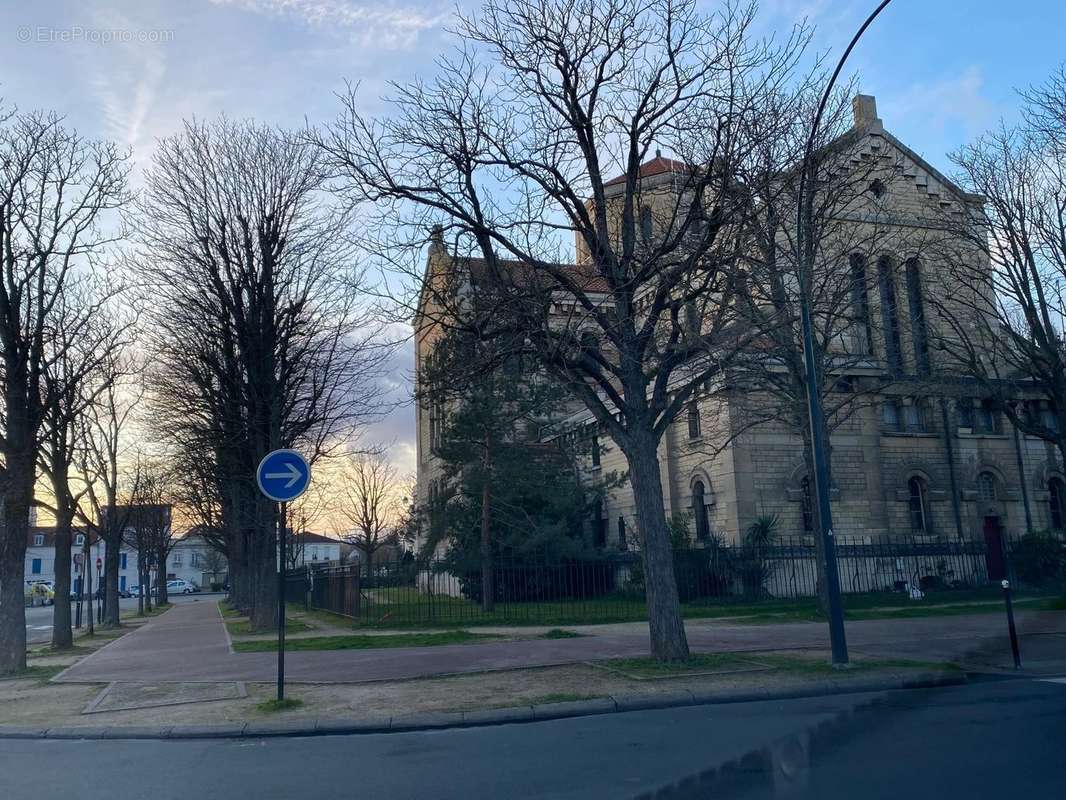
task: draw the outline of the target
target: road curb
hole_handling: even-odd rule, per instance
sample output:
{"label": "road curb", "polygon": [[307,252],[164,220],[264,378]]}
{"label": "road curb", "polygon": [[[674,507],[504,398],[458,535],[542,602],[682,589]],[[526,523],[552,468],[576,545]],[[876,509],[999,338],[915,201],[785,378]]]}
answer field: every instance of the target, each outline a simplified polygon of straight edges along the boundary
{"label": "road curb", "polygon": [[527,723],[548,720],[680,707],[794,699],[885,691],[959,686],[967,682],[967,673],[930,672],[889,680],[862,680],[843,683],[823,682],[780,689],[697,691],[674,691],[658,694],[634,694],[559,703],[457,712],[431,712],[373,719],[329,719],[264,721],[210,725],[122,726],[77,726],[46,728],[31,726],[0,725],[0,739],[175,740],[300,737],[411,732]]}

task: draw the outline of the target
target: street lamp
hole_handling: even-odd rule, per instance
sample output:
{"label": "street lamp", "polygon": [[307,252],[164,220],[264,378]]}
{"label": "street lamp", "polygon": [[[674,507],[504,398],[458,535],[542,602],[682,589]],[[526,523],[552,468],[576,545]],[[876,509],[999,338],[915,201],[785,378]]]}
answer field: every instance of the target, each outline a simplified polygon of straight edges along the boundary
{"label": "street lamp", "polygon": [[804,152],[797,194],[797,252],[800,269],[800,309],[814,482],[825,566],[832,659],[834,665],[843,666],[848,663],[848,657],[831,510],[829,478],[824,431],[824,412],[817,376],[809,295],[809,286],[812,272],[813,248],[809,240],[810,204],[814,198],[804,197],[812,151],[826,104],[845,62],[861,36],[891,0],[882,0],[855,34],[839,61],[822,95]]}

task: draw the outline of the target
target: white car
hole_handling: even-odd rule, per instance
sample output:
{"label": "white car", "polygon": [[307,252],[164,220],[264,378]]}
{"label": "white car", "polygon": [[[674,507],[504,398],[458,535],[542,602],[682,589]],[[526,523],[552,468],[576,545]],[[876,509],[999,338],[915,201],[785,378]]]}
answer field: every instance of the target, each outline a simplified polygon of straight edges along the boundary
{"label": "white car", "polygon": [[168,594],[190,594],[198,591],[198,587],[194,584],[183,579],[176,579],[167,582],[167,590]]}

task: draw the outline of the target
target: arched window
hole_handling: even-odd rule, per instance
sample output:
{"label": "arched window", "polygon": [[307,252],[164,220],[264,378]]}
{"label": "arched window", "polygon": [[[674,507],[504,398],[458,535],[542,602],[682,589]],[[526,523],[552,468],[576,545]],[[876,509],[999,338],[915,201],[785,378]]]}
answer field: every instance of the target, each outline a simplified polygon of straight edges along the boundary
{"label": "arched window", "polygon": [[694,400],[688,404],[687,414],[688,434],[689,439],[698,439],[701,435],[701,422],[698,402]]}
{"label": "arched window", "polygon": [[1052,477],[1048,482],[1050,522],[1053,530],[1060,531],[1066,528],[1066,485],[1060,478]]}
{"label": "arched window", "polygon": [[813,533],[814,529],[812,490],[810,477],[806,476],[801,481],[801,490],[802,494],[801,499],[803,528],[804,532],[808,534]]}
{"label": "arched window", "polygon": [[977,491],[979,499],[984,502],[992,502],[996,500],[997,496],[996,478],[991,472],[983,471],[977,477]]}
{"label": "arched window", "polygon": [[651,241],[653,234],[653,219],[651,207],[645,206],[640,209],[640,230],[642,238],[646,241]]}
{"label": "arched window", "polygon": [[711,534],[709,517],[707,508],[706,491],[704,484],[701,480],[697,480],[693,483],[692,490],[692,508],[694,515],[697,539],[701,541],[709,540]]}
{"label": "arched window", "polygon": [[867,278],[865,257],[859,254],[853,254],[850,258],[852,319],[856,354],[869,354],[872,350],[872,333],[869,306]]}
{"label": "arched window", "polygon": [[896,296],[895,279],[892,260],[887,257],[881,257],[878,261],[878,278],[882,317],[886,350],[885,355],[890,370],[897,375],[902,371],[902,360],[897,300]]}
{"label": "arched window", "polygon": [[601,498],[597,498],[594,503],[593,508],[593,533],[594,545],[597,547],[602,547],[606,544],[607,530],[607,521],[604,517],[603,510],[603,502]]}
{"label": "arched window", "polygon": [[623,516],[619,516],[617,524],[618,532],[618,545],[620,550],[627,550],[628,548],[626,533],[626,524]]}
{"label": "arched window", "polygon": [[911,531],[917,534],[925,534],[931,532],[931,528],[928,501],[928,490],[926,482],[922,477],[914,476],[908,480],[908,507]]}
{"label": "arched window", "polygon": [[920,268],[917,259],[909,259],[906,265],[906,280],[908,300],[908,306],[916,368],[920,375],[928,374],[930,368],[928,340],[924,310],[924,303],[922,294]]}

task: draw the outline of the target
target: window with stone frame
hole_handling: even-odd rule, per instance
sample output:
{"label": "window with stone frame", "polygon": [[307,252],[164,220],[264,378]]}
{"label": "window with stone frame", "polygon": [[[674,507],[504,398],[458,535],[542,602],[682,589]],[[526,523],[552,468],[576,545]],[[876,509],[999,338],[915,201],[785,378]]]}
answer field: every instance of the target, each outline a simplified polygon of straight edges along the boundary
{"label": "window with stone frame", "polygon": [[901,401],[895,398],[887,398],[883,401],[882,408],[882,416],[883,428],[888,431],[897,432],[903,430],[903,414]]}
{"label": "window with stone frame", "polygon": [[1048,480],[1048,496],[1050,528],[1055,531],[1063,531],[1066,527],[1066,484],[1061,478],[1053,477]]}
{"label": "window with stone frame", "polygon": [[873,341],[869,304],[866,264],[866,257],[860,254],[851,254],[850,259],[850,285],[853,345],[855,354],[863,355],[872,353]]}
{"label": "window with stone frame", "polygon": [[705,485],[702,480],[698,479],[692,484],[692,509],[694,516],[697,540],[702,541],[710,540],[711,532]]}
{"label": "window with stone frame", "polygon": [[878,280],[885,345],[886,350],[885,355],[889,369],[894,374],[900,374],[903,370],[902,351],[895,279],[892,259],[883,255],[878,261]]}
{"label": "window with stone frame", "polygon": [[989,398],[984,398],[980,403],[975,410],[974,433],[993,434],[999,434],[1001,431],[1001,422],[999,409],[997,407],[995,401]]}
{"label": "window with stone frame", "polygon": [[919,476],[912,476],[908,481],[908,513],[911,531],[915,534],[924,535],[932,532],[928,501],[928,486],[926,480]]}
{"label": "window with stone frame", "polygon": [[997,482],[995,477],[990,471],[983,471],[978,474],[976,483],[978,498],[983,502],[994,502],[997,498]]}
{"label": "window with stone frame", "polygon": [[1045,403],[1041,403],[1039,418],[1042,425],[1049,430],[1058,432],[1058,422],[1056,410],[1053,404]]}
{"label": "window with stone frame", "polygon": [[920,266],[917,259],[908,259],[905,271],[911,334],[915,360],[916,370],[919,375],[927,375],[930,370],[930,363],[928,337],[922,292]]}
{"label": "window with stone frame", "polygon": [[903,404],[902,408],[903,414],[903,423],[906,430],[912,432],[927,432],[929,429],[929,416],[927,407],[925,401],[921,398],[915,397],[908,403]]}
{"label": "window with stone frame", "polygon": [[688,404],[687,415],[688,437],[692,441],[701,437],[701,421],[699,405],[697,401],[693,400]]}
{"label": "window with stone frame", "polygon": [[972,399],[968,398],[961,398],[956,401],[957,428],[973,431],[975,420],[974,407]]}
{"label": "window with stone frame", "polygon": [[607,534],[607,520],[604,515],[603,500],[598,497],[593,504],[592,531],[592,535],[594,546],[603,548],[606,544]]}

